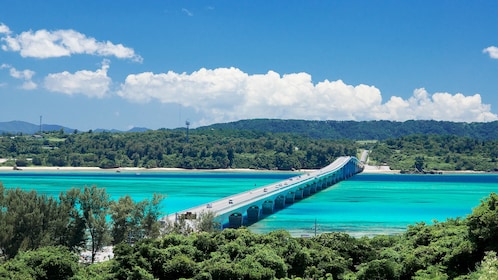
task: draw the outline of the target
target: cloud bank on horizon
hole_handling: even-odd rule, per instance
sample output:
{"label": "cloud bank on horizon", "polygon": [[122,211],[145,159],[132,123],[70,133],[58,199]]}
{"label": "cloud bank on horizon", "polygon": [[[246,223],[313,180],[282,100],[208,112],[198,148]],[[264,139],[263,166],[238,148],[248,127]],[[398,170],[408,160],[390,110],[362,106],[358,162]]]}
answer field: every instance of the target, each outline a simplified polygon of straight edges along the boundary
{"label": "cloud bank on horizon", "polygon": [[[72,72],[68,71],[49,73],[38,82],[34,81],[35,72],[29,69],[17,70],[14,65],[2,64],[0,69],[8,69],[11,77],[22,81],[21,88],[25,90],[44,90],[65,95],[80,95],[89,98],[122,98],[128,102],[140,104],[156,102],[167,104],[178,104],[193,109],[204,117],[192,123],[196,126],[244,119],[263,118],[320,120],[391,120],[395,121],[416,120],[434,120],[464,122],[486,122],[498,120],[498,115],[491,112],[491,106],[483,101],[480,94],[467,95],[460,93],[437,92],[429,93],[425,88],[415,88],[411,97],[404,99],[398,96],[383,97],[380,89],[373,85],[358,84],[350,85],[341,80],[313,82],[312,76],[307,73],[280,73],[270,70],[266,73],[251,74],[235,67],[210,69],[202,68],[190,73],[178,73],[172,70],[165,73],[142,72],[138,73],[129,73],[123,81],[114,81],[109,75],[112,57],[142,64],[144,60],[133,48],[107,41],[101,41],[74,30],[28,30],[15,35],[6,24],[0,23],[0,42],[2,51],[17,53],[24,58],[46,59],[76,55],[88,55],[104,57],[99,69],[83,69]],[[490,46],[481,51],[493,59],[498,59],[498,47]]]}

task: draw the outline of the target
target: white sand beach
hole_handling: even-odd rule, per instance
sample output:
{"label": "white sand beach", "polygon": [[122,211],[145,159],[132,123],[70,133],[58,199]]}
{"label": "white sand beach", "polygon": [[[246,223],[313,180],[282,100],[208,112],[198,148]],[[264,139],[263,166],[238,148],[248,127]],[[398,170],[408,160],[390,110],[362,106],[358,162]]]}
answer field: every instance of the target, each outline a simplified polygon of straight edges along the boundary
{"label": "white sand beach", "polygon": [[383,165],[381,166],[365,165],[363,172],[364,173],[400,173],[400,170],[391,170],[389,166]]}

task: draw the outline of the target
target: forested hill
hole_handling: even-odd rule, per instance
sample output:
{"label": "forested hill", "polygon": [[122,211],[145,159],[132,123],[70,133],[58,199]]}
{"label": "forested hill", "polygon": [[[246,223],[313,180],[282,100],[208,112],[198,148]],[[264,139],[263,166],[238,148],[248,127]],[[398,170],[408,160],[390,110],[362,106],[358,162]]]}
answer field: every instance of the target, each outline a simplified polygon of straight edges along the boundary
{"label": "forested hill", "polygon": [[341,139],[364,140],[381,140],[415,134],[425,134],[448,135],[461,136],[484,140],[491,140],[498,139],[498,121],[485,123],[468,123],[441,121],[421,120],[400,122],[390,121],[317,121],[295,120],[265,119],[253,119],[251,120],[243,120],[234,122],[217,124],[198,128],[199,130],[206,129],[231,130],[247,130],[267,132],[276,132],[295,133],[317,139]]}

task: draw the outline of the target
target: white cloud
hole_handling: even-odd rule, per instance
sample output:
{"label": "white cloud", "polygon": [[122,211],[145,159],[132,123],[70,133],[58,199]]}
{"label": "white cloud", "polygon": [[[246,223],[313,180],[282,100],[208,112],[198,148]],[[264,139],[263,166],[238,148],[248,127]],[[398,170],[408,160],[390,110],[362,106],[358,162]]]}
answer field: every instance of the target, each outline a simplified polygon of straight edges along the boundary
{"label": "white cloud", "polygon": [[9,69],[9,73],[11,77],[22,80],[24,81],[21,87],[23,89],[28,90],[32,90],[37,88],[37,84],[31,80],[35,73],[34,71],[28,69],[20,71],[10,65],[6,64],[2,64],[1,66],[0,64],[0,69]]}
{"label": "white cloud", "polygon": [[485,122],[498,120],[498,115],[491,113],[490,105],[482,103],[481,96],[477,94],[470,96],[465,96],[459,93],[453,95],[449,93],[435,93],[431,96],[424,88],[415,89],[412,97],[407,100],[403,100],[398,97],[393,97],[385,104],[383,114],[377,117],[383,116],[383,119],[391,119],[402,121],[416,119],[428,119],[444,121],[469,122]]}
{"label": "white cloud", "polygon": [[38,85],[32,81],[30,79],[29,81],[25,81],[22,85],[22,89],[29,90],[33,90],[39,87],[38,86]]}
{"label": "white cloud", "polygon": [[20,79],[31,80],[35,72],[31,70],[27,70],[19,71],[12,67],[10,69],[10,75],[15,78]]}
{"label": "white cloud", "polygon": [[[92,38],[73,30],[63,30],[49,31],[44,29],[36,31],[26,31],[14,36],[9,35],[10,32],[7,26],[3,25],[3,29],[7,31],[7,36],[0,40],[3,41],[2,48],[5,51],[12,51],[19,52],[22,57],[47,58],[69,56],[73,54],[85,54],[103,56],[114,56],[121,59],[130,59],[138,62],[142,62],[142,57],[136,54],[132,48],[125,47],[121,44],[114,44],[109,41],[98,41],[94,38]],[[0,25],[0,30],[2,30],[2,25]]]}
{"label": "white cloud", "polygon": [[192,17],[193,15],[193,13],[187,9],[186,8],[182,8],[182,12],[186,14],[188,16]]}
{"label": "white cloud", "polygon": [[11,32],[8,26],[2,23],[0,23],[0,34],[10,34]]}
{"label": "white cloud", "polygon": [[424,89],[416,89],[411,97],[406,100],[400,97],[393,96],[383,104],[380,90],[373,86],[360,84],[355,86],[346,84],[342,80],[334,81],[327,80],[313,84],[311,76],[306,73],[298,73],[281,75],[273,71],[263,74],[249,75],[236,68],[219,68],[211,70],[204,68],[190,74],[172,72],[155,74],[148,72],[128,76],[116,94],[132,102],[143,103],[150,102],[177,103],[194,109],[206,117],[194,124],[199,125],[255,118],[307,119],[318,120],[376,120],[381,119],[401,121],[415,119],[426,119],[469,122],[477,122],[498,120],[498,116],[490,112],[490,106],[482,103],[480,95],[466,96],[462,94],[436,93],[431,95]]}
{"label": "white cloud", "polygon": [[66,71],[59,73],[50,74],[45,77],[44,84],[45,88],[50,91],[63,93],[68,95],[81,94],[91,97],[102,98],[108,93],[111,82],[111,79],[106,75],[109,68],[109,61],[105,59],[102,63],[102,67],[94,72],[87,70],[78,71],[73,74]]}
{"label": "white cloud", "polygon": [[491,46],[483,50],[483,53],[488,53],[490,57],[490,58],[497,59],[498,59],[498,48],[494,46]]}

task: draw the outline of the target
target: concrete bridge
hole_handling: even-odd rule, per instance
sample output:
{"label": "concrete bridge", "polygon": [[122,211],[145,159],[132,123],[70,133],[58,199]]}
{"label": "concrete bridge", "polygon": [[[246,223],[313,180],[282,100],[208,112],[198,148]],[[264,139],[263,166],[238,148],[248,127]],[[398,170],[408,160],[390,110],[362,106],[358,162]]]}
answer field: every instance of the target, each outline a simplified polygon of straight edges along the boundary
{"label": "concrete bridge", "polygon": [[165,217],[167,221],[174,223],[182,219],[188,221],[197,219],[202,213],[211,212],[215,214],[215,221],[220,223],[222,227],[238,228],[244,225],[249,225],[257,221],[266,215],[269,215],[288,205],[307,197],[340,181],[348,179],[354,175],[363,171],[363,163],[354,157],[340,157],[331,164],[319,170],[303,174],[275,183],[224,198],[179,212]]}

